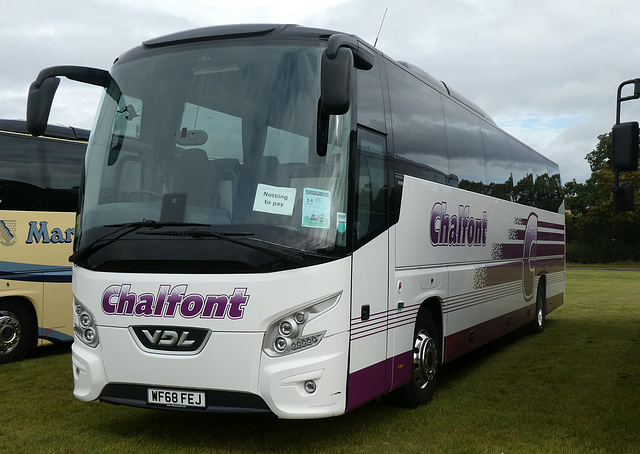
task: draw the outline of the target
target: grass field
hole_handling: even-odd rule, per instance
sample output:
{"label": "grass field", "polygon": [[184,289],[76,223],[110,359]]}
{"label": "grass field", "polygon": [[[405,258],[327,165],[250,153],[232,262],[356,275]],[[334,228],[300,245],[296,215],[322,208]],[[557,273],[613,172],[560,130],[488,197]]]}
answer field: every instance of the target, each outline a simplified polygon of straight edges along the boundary
{"label": "grass field", "polygon": [[546,332],[536,337],[519,331],[443,368],[437,395],[430,404],[412,411],[374,402],[344,416],[324,420],[286,421],[268,417],[205,415],[146,410],[77,401],[73,398],[69,347],[40,348],[34,358],[0,367],[0,453],[129,453],[263,453],[398,453],[640,453],[640,271],[568,270],[566,304],[548,316]]}

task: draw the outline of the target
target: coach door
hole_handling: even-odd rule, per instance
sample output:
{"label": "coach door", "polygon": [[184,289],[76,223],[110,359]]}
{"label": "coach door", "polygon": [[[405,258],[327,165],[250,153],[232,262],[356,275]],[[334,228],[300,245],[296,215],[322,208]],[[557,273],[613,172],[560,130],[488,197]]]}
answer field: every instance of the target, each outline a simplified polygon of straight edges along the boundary
{"label": "coach door", "polygon": [[351,341],[349,371],[348,408],[353,408],[382,394],[388,390],[386,369],[387,347],[387,313],[389,286],[389,245],[387,180],[386,163],[386,136],[361,128],[358,132],[358,170],[355,199],[356,208],[354,240],[358,244],[353,256],[352,280]]}

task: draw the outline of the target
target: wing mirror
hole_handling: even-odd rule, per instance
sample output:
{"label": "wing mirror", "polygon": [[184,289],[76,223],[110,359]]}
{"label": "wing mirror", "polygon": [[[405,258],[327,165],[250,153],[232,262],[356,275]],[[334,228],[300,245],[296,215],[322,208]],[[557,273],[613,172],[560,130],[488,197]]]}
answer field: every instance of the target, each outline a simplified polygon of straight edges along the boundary
{"label": "wing mirror", "polygon": [[[639,146],[639,141],[640,134],[638,122],[620,122],[620,108],[622,102],[640,98],[640,78],[623,82],[618,86],[617,97],[616,124],[612,127],[612,142],[611,163],[612,167],[615,172],[615,184],[613,188],[613,193],[614,207],[617,212],[634,210],[634,193],[632,183],[620,183],[619,178],[619,172],[634,171],[638,169]],[[622,91],[623,87],[633,84],[633,94],[622,97]]]}
{"label": "wing mirror", "polygon": [[63,76],[73,80],[97,86],[108,87],[112,79],[108,71],[93,68],[73,66],[56,66],[43,69],[38,75],[36,79],[30,86],[27,103],[27,128],[30,133],[35,136],[39,136],[43,134],[47,126],[49,116],[54,96],[60,81],[59,77]]}

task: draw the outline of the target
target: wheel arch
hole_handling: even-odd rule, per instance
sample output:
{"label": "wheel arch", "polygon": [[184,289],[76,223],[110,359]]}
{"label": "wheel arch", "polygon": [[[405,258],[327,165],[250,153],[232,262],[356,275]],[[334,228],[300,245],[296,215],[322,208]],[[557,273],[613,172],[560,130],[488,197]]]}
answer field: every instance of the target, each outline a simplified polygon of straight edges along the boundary
{"label": "wheel arch", "polygon": [[539,277],[537,286],[536,291],[536,296],[540,289],[542,288],[544,292],[544,310],[545,314],[548,313],[547,289],[547,273],[542,273]]}
{"label": "wheel arch", "polygon": [[438,347],[439,362],[443,364],[443,351],[444,339],[443,334],[444,324],[442,306],[443,301],[440,297],[434,296],[426,299],[420,306],[419,312],[426,311],[430,313],[435,323],[439,340]]}

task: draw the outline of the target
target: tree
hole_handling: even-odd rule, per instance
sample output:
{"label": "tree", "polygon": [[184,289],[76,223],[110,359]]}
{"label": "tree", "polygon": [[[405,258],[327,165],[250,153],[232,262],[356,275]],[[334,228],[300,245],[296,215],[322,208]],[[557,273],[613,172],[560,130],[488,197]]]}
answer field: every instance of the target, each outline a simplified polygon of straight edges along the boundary
{"label": "tree", "polygon": [[605,168],[610,168],[610,161],[612,145],[612,135],[610,131],[609,133],[598,135],[598,143],[595,149],[588,153],[585,158],[588,162],[592,173]]}
{"label": "tree", "polygon": [[575,179],[564,184],[565,207],[572,215],[586,214],[591,206],[595,204],[597,197],[597,188],[595,178],[589,178],[584,184],[580,183],[577,183]]}

